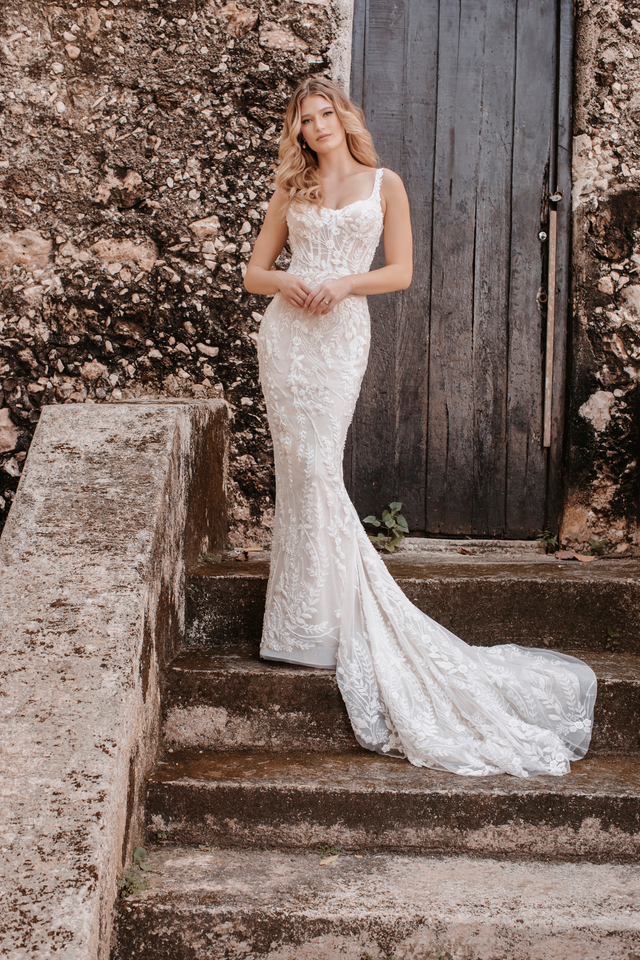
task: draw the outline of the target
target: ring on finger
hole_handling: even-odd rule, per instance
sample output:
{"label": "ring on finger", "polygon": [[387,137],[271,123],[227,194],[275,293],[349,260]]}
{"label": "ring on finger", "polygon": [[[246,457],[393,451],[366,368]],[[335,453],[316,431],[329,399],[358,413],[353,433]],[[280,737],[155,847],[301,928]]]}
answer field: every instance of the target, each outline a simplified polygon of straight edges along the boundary
{"label": "ring on finger", "polygon": [[325,304],[328,305],[330,301],[328,301],[330,300],[325,298],[324,301]]}

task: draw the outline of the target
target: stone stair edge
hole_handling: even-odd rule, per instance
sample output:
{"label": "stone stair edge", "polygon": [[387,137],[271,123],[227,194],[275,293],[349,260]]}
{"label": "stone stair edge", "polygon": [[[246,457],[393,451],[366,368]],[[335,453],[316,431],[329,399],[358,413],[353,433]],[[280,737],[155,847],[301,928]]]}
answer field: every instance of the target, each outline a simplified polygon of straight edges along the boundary
{"label": "stone stair edge", "polygon": [[[387,566],[403,591],[417,607],[467,642],[487,646],[510,641],[531,647],[602,650],[611,630],[619,634],[621,648],[640,652],[640,569],[635,562],[603,563],[598,571],[591,563],[587,569],[553,564],[532,570],[531,564],[510,567],[506,575],[500,565],[457,567],[451,576],[442,564],[432,565],[390,560]],[[269,567],[262,562],[216,564],[188,577],[186,589],[186,640],[189,645],[226,646],[232,644],[257,644],[261,635]]]}
{"label": "stone stair edge", "polygon": [[[163,734],[167,748],[216,748],[221,751],[256,748],[269,752],[303,749],[305,742],[311,751],[330,752],[335,749],[361,752],[353,733],[333,671],[261,661],[257,648],[233,647],[212,652],[211,648],[191,648],[179,654],[164,673]],[[599,684],[591,749],[591,755],[637,756],[640,750],[640,657],[623,654],[584,652],[584,659],[595,669]]]}
{"label": "stone stair edge", "polygon": [[[322,753],[292,749],[270,757],[253,748],[222,752],[212,749],[179,749],[163,754],[146,782],[173,783],[180,781],[205,784],[220,783],[269,784],[277,782],[303,790],[327,789],[331,791],[374,793],[385,790],[415,794],[445,794],[449,796],[490,795],[601,795],[640,798],[640,764],[627,757],[586,758],[573,764],[571,773],[564,776],[543,775],[523,778],[504,774],[481,776],[465,776],[412,765],[405,759],[383,756],[364,750],[358,754],[347,754],[340,751]],[[640,823],[640,805],[637,812]]]}
{"label": "stone stair edge", "polygon": [[640,894],[640,867],[630,864],[512,862],[499,859],[363,853],[341,856],[325,864],[317,849],[301,851],[218,850],[165,844],[149,847],[150,889],[120,903],[117,925],[118,941],[113,960],[127,960],[135,954],[153,955],[158,960],[174,960],[177,955],[233,960],[250,956],[289,960],[361,960],[365,956],[434,957],[461,956],[476,960],[488,956],[507,956],[512,960],[531,960],[531,942],[536,943],[537,956],[561,956],[566,960],[606,956],[608,960],[627,960],[640,939],[640,921],[635,905]]}
{"label": "stone stair edge", "polygon": [[579,860],[598,862],[636,862],[640,855],[640,775],[637,764],[625,759],[598,758],[582,760],[567,777],[465,777],[416,768],[404,761],[354,754],[269,757],[255,751],[234,755],[200,751],[176,751],[173,757],[159,764],[147,783],[147,822],[151,837],[160,830],[174,843],[214,845],[224,847],[306,848],[330,842],[346,849],[532,859]]}
{"label": "stone stair edge", "polygon": [[[274,677],[280,676],[322,679],[335,678],[335,671],[319,668],[300,666],[284,662],[279,664],[261,658],[258,647],[237,644],[222,647],[200,646],[194,644],[182,649],[166,667],[167,674],[171,672],[206,676],[215,673],[261,673]],[[599,679],[630,682],[640,687],[640,654],[621,651],[604,651],[562,649],[561,653],[581,659],[593,668]]]}
{"label": "stone stair edge", "polygon": [[[486,538],[444,538],[415,536],[409,535],[404,538],[393,555],[399,557],[409,554],[464,556],[461,551],[475,551],[476,556],[498,556],[514,558],[530,558],[554,560],[553,554],[547,554],[544,545],[536,540],[505,540]],[[239,546],[232,548],[239,553],[246,552],[254,555],[256,559],[269,559],[271,551],[269,546],[256,546],[251,544],[246,547]],[[640,558],[634,551],[628,550],[620,553],[610,553],[597,558],[611,560]],[[381,556],[390,556],[383,552]]]}
{"label": "stone stair edge", "polygon": [[[637,583],[640,578],[640,560],[626,557],[612,559],[598,557],[593,562],[561,561],[543,554],[533,557],[495,557],[442,555],[412,551],[381,557],[396,580],[422,580],[509,579],[537,581],[544,580],[575,582],[611,580],[617,582]],[[186,576],[194,582],[217,578],[268,579],[270,567],[270,553],[264,552],[247,560],[225,559],[215,562],[200,563],[189,568]]]}

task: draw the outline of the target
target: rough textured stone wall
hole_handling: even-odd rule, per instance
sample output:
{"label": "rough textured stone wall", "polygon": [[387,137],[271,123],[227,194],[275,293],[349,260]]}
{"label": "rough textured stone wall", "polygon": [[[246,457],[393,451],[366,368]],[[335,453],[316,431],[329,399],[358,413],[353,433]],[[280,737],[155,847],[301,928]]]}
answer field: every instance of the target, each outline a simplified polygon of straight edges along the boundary
{"label": "rough textured stone wall", "polygon": [[[231,471],[235,540],[269,540],[273,504],[272,455],[257,375],[254,340],[265,301],[244,293],[240,279],[270,193],[278,125],[292,85],[308,72],[346,73],[345,36],[351,0],[123,0],[40,2],[8,0],[0,8],[0,526],[7,513],[41,404],[103,401],[152,394],[225,397],[234,412]],[[563,540],[574,543],[603,538],[620,545],[637,539],[640,408],[640,90],[640,0],[576,0],[574,255],[574,314],[570,348]]]}
{"label": "rough textured stone wall", "polygon": [[640,412],[640,1],[628,0],[576,0],[577,32],[574,132],[574,311],[569,380],[568,440],[566,462],[566,499],[561,534],[564,540],[577,543],[604,538],[621,551],[626,543],[638,542]]}
{"label": "rough textured stone wall", "polygon": [[59,3],[7,0],[0,7],[0,521],[6,516],[42,404],[132,399],[147,394],[226,398],[233,412],[231,477],[236,541],[268,536],[273,503],[271,451],[258,379],[254,340],[265,301],[243,291],[242,276],[271,191],[277,131],[290,90],[303,75],[329,70],[329,57],[342,12],[328,0],[155,0],[63,0]]}

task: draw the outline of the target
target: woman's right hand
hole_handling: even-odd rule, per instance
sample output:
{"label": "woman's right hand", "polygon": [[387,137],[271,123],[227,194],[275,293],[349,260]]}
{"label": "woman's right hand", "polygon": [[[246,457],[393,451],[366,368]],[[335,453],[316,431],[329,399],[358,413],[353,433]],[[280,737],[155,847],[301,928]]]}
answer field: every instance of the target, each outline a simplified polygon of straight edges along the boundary
{"label": "woman's right hand", "polygon": [[303,308],[308,296],[311,291],[311,287],[301,278],[286,272],[278,272],[278,289],[288,303],[295,307]]}

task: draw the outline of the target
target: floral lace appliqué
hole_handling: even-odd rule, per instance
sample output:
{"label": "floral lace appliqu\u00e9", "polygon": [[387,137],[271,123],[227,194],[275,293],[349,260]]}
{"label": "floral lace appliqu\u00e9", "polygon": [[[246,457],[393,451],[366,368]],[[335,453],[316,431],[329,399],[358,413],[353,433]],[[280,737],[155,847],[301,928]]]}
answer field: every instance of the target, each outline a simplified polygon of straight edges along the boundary
{"label": "floral lace appliqu\u00e9", "polygon": [[[584,756],[589,743],[596,689],[595,674],[579,660],[560,654],[505,644],[489,648],[469,646],[420,611],[404,596],[366,536],[343,484],[342,465],[345,441],[367,363],[370,338],[369,314],[365,297],[349,296],[324,317],[311,317],[276,294],[264,315],[258,341],[260,372],[275,450],[277,502],[262,646],[265,656],[323,665],[336,664],[337,680],[359,743],[382,754],[407,758],[416,765],[469,775],[509,773],[519,776],[567,774],[570,761]],[[293,258],[289,270],[314,286],[326,279],[368,271],[383,230],[379,188],[383,171],[377,171],[372,196],[335,212],[303,203],[289,208],[288,225]]]}

